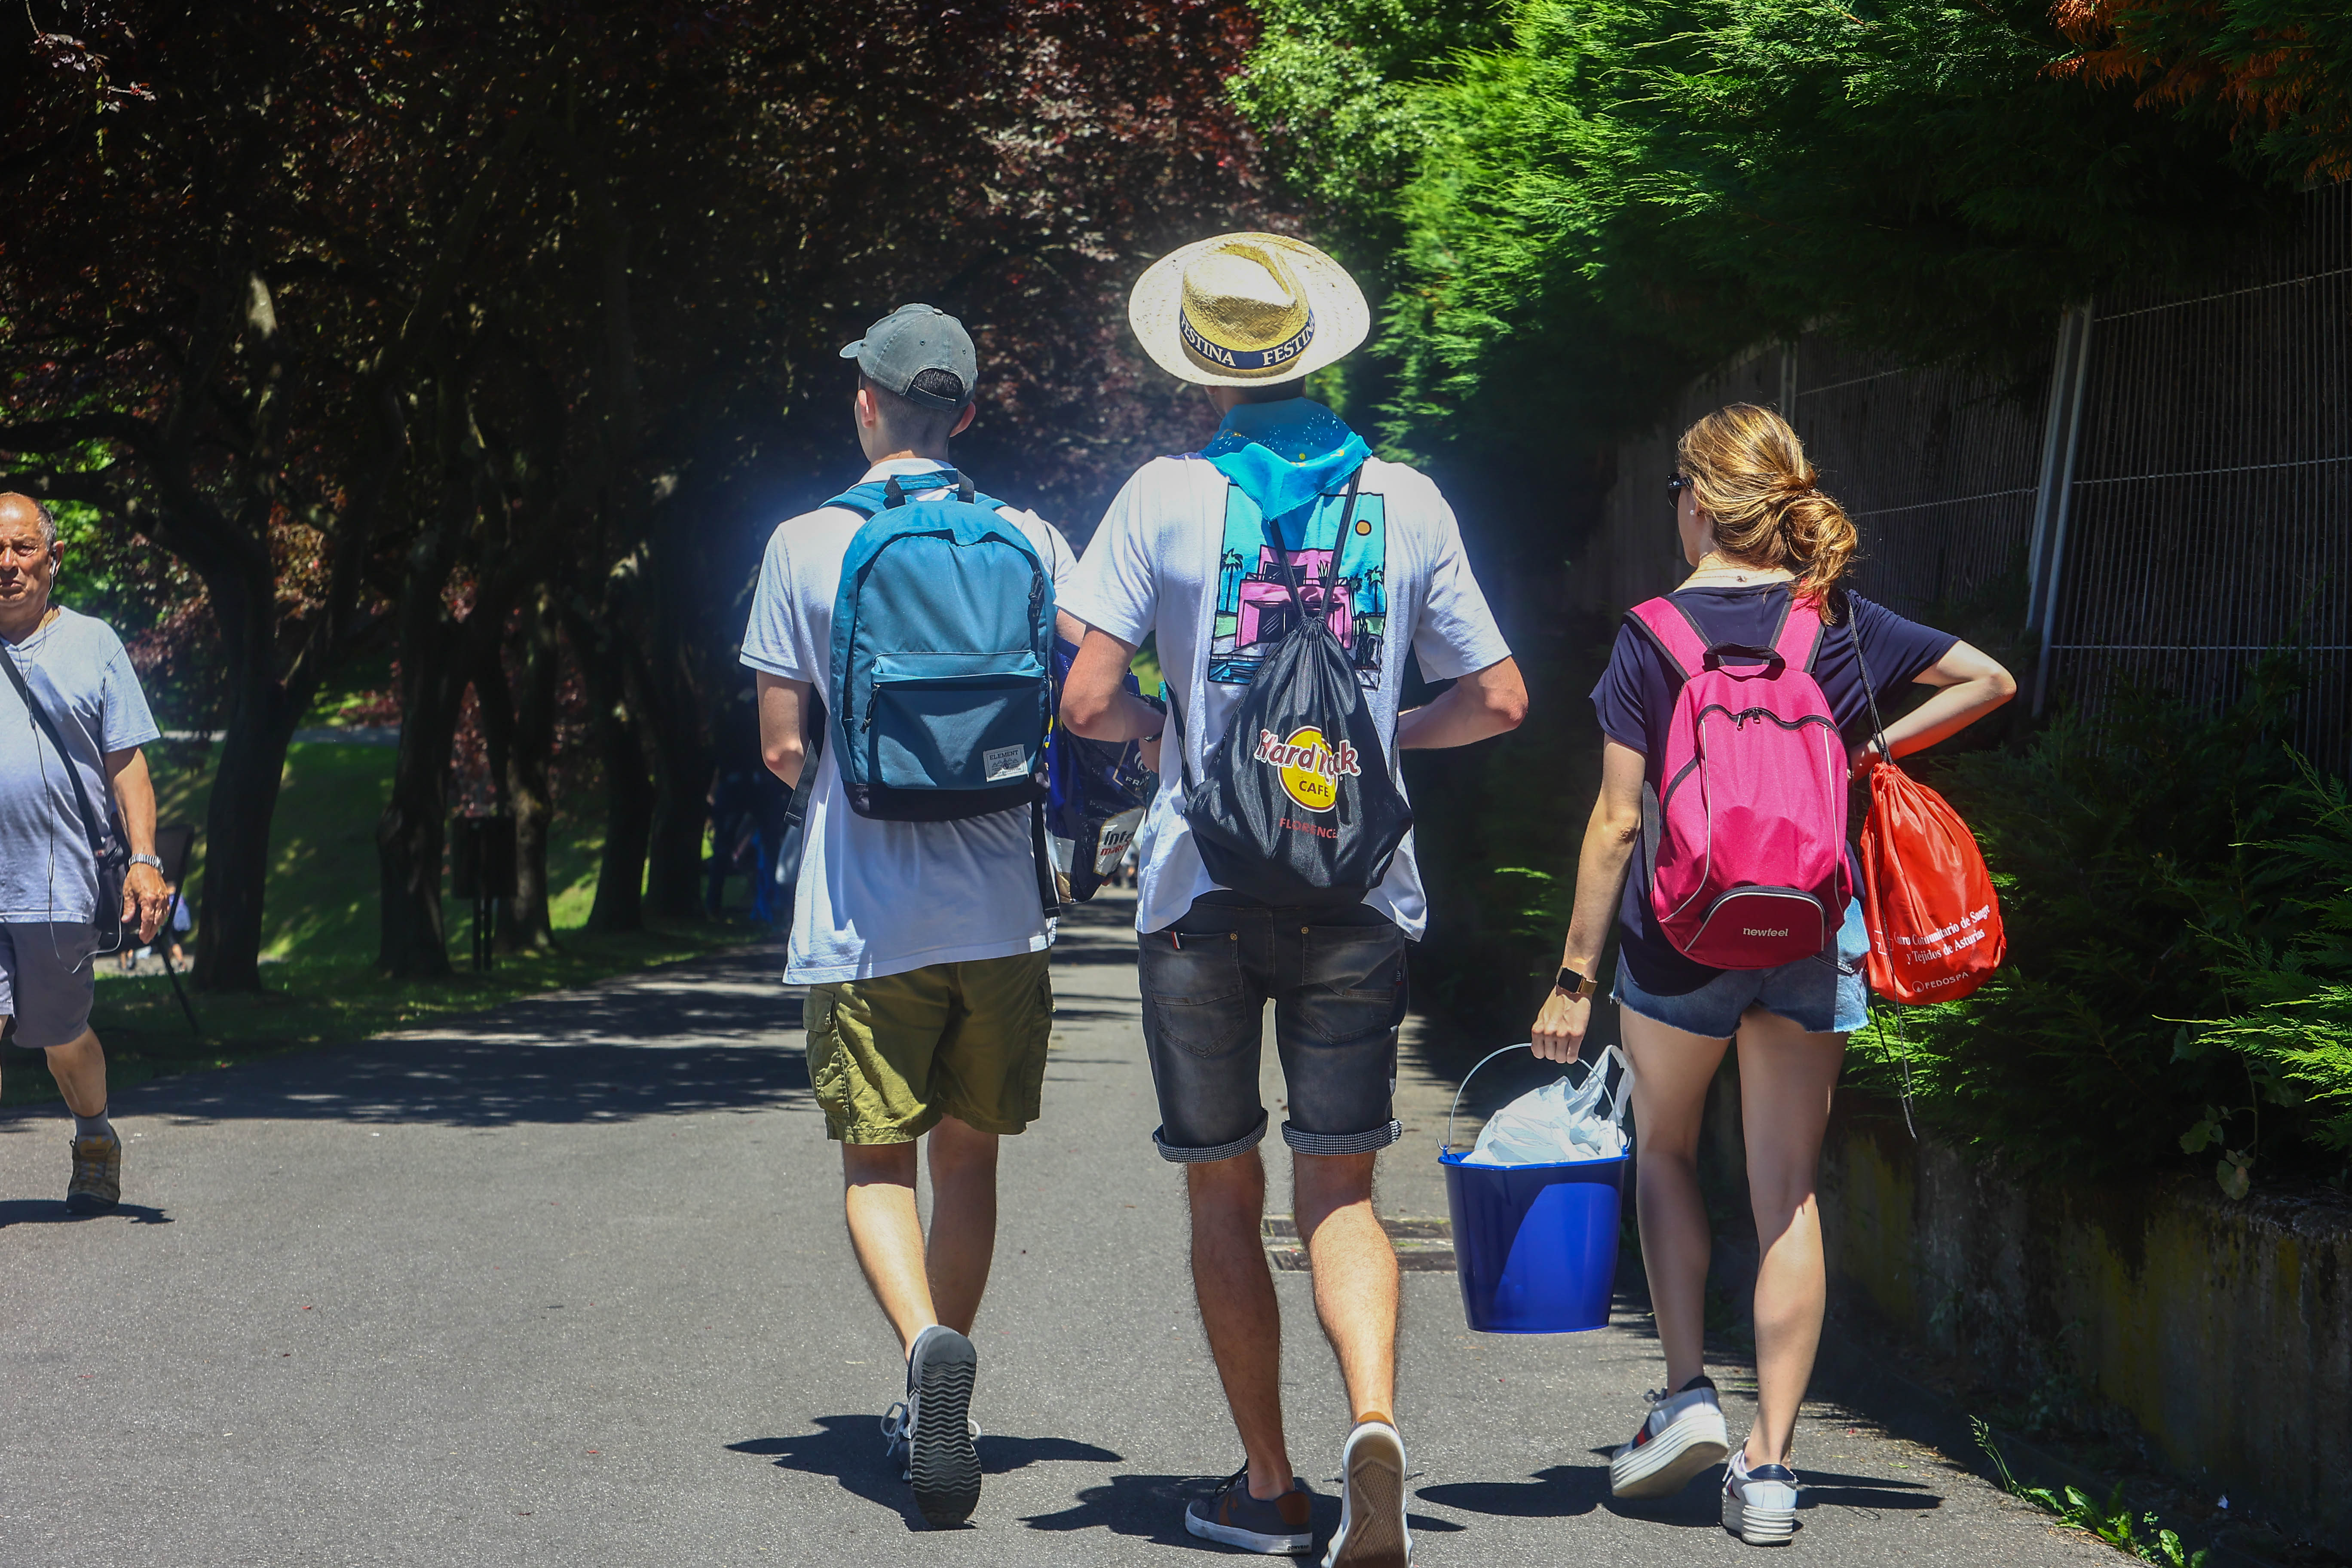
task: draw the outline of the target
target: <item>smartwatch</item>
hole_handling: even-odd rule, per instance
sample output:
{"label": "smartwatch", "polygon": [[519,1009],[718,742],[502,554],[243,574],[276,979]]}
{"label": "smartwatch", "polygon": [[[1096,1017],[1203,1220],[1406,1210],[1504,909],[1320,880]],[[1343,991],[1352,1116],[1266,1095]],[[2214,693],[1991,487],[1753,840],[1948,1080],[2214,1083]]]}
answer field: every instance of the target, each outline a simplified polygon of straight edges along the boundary
{"label": "smartwatch", "polygon": [[1570,969],[1563,967],[1559,972],[1554,989],[1578,999],[1588,999],[1597,994],[1598,987],[1596,980],[1586,977]]}

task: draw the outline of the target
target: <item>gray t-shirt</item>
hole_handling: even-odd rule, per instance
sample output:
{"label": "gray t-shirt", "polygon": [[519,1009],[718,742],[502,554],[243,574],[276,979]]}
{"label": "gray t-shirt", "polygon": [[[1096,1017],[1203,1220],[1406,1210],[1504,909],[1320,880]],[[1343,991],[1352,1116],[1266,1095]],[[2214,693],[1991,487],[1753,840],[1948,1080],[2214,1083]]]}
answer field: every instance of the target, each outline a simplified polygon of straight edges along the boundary
{"label": "gray t-shirt", "polygon": [[[12,682],[0,676],[0,923],[89,922],[94,916],[97,872],[67,764],[35,721]],[[55,618],[17,645],[0,639],[0,656],[12,659],[63,737],[93,809],[106,816],[114,809],[103,763],[104,754],[146,744],[160,735],[121,641],[105,623],[60,606]]]}

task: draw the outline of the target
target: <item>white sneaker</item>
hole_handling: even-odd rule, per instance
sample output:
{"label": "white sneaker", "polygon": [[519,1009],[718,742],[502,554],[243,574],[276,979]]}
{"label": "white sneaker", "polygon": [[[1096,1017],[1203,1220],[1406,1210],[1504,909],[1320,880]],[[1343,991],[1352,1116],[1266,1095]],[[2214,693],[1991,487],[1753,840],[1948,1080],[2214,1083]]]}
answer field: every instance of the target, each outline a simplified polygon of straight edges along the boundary
{"label": "white sneaker", "polygon": [[1353,1427],[1343,1451],[1341,1522],[1323,1560],[1322,1568],[1408,1568],[1412,1559],[1412,1544],[1405,1517],[1406,1458],[1400,1435],[1392,1425],[1383,1421],[1364,1421]]}
{"label": "white sneaker", "polygon": [[1631,1440],[1615,1451],[1611,1463],[1611,1493],[1620,1499],[1650,1499],[1676,1493],[1700,1472],[1722,1461],[1730,1449],[1716,1385],[1702,1373],[1678,1392],[1661,1390],[1645,1394],[1651,1410]]}
{"label": "white sneaker", "polygon": [[1722,1525],[1751,1546],[1787,1545],[1794,1531],[1799,1483],[1791,1469],[1777,1464],[1748,1468],[1743,1449],[1727,1468],[1722,1502]]}

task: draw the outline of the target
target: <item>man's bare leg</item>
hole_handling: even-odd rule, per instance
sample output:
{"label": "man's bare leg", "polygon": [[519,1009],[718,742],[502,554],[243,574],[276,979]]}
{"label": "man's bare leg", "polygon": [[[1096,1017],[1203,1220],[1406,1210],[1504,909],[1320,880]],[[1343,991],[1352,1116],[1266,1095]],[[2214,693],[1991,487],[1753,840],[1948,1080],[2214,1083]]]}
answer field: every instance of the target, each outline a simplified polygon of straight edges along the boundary
{"label": "man's bare leg", "polygon": [[946,1117],[928,1136],[933,1205],[927,1256],[929,1283],[939,1321],[968,1336],[971,1333],[992,1267],[997,1219],[998,1134],[979,1131],[954,1117]]}
{"label": "man's bare leg", "polygon": [[68,1110],[77,1116],[87,1119],[103,1115],[109,1102],[105,1057],[95,1031],[86,1028],[79,1037],[64,1045],[48,1048],[45,1053],[47,1068],[58,1085]]}
{"label": "man's bare leg", "polygon": [[923,1330],[939,1321],[925,1267],[924,1240],[916,1203],[918,1145],[912,1142],[888,1144],[843,1144],[846,1223],[866,1281],[908,1352]]}
{"label": "man's bare leg", "polygon": [[1339,1364],[1355,1418],[1393,1418],[1399,1270],[1392,1246],[1374,1214],[1370,1198],[1375,1154],[1318,1155],[1294,1152],[1294,1193],[1297,1226],[1309,1251],[1318,1313]]}
{"label": "man's bare leg", "polygon": [[1265,1171],[1255,1149],[1230,1159],[1185,1166],[1192,1226],[1192,1264],[1201,1317],[1248,1461],[1248,1490],[1255,1499],[1274,1500],[1290,1489],[1294,1478],[1285,1442],[1280,1392],[1281,1331],[1279,1310],[1262,1241]]}

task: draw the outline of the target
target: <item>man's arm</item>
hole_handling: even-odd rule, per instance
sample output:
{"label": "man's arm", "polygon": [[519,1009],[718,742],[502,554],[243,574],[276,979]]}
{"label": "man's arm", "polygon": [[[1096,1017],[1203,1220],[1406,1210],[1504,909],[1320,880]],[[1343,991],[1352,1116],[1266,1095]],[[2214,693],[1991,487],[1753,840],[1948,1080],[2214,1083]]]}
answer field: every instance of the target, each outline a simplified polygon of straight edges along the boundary
{"label": "man's arm", "polygon": [[1431,702],[1399,715],[1395,739],[1399,749],[1443,749],[1465,745],[1517,729],[1526,717],[1528,699],[1524,681],[1513,658],[1508,658],[1460,679]]}
{"label": "man's arm", "polygon": [[1137,647],[1097,628],[1087,628],[1065,685],[1061,710],[1062,722],[1076,735],[1097,741],[1147,740],[1160,734],[1165,715],[1124,689],[1124,680]]}
{"label": "man's arm", "polygon": [[811,689],[810,682],[784,679],[763,670],[755,673],[762,754],[766,766],[789,787],[797,789],[806,761],[804,719]]}
{"label": "man's arm", "polygon": [[[131,854],[153,856],[156,807],[152,779],[141,747],[104,753],[103,761]],[[162,874],[150,865],[131,865],[126,877],[121,917],[127,922],[135,920],[142,945],[152,939],[169,908],[170,897]]]}

